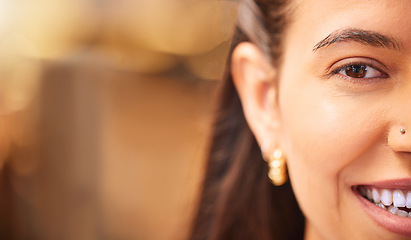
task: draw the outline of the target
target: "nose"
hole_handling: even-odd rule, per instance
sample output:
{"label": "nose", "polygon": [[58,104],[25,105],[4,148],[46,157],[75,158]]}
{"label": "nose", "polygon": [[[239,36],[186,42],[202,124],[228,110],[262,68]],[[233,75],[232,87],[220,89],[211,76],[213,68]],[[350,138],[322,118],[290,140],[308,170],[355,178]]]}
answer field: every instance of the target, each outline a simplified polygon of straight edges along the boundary
{"label": "nose", "polygon": [[393,151],[396,152],[411,153],[411,88],[411,81],[407,81],[402,87],[395,90],[395,94],[391,95],[390,101],[388,109],[390,109],[390,125],[388,131],[388,144]]}
{"label": "nose", "polygon": [[411,128],[407,128],[404,126],[395,125],[394,127],[393,125],[389,131],[388,138],[388,143],[391,148],[394,152],[410,152],[411,154]]}

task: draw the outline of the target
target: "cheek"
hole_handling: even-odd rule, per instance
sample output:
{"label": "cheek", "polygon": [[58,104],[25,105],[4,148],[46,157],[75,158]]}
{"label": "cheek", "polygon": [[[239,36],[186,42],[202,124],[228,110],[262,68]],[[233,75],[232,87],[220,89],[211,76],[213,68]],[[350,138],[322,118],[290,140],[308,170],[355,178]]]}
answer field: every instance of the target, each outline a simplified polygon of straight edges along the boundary
{"label": "cheek", "polygon": [[[337,171],[341,170],[346,164],[349,164],[362,149],[362,146],[366,147],[371,139],[369,134],[373,134],[375,127],[379,125],[378,119],[372,116],[380,114],[374,113],[367,108],[363,108],[359,105],[346,104],[342,99],[323,99],[314,95],[305,96],[299,93],[298,97],[288,102],[282,109],[283,136],[291,155],[290,158],[298,160],[300,164],[307,165],[319,172],[323,175],[336,176]],[[373,118],[374,122],[370,123]]]}
{"label": "cheek", "polygon": [[[332,219],[336,220],[324,224],[338,224],[338,215],[329,209],[339,209],[341,194],[350,190],[350,186],[341,177],[345,169],[356,161],[365,151],[370,151],[383,134],[384,124],[382,120],[384,112],[378,103],[370,106],[369,101],[351,96],[332,95],[330,90],[323,86],[314,84],[299,87],[283,84],[280,97],[280,107],[282,122],[282,138],[281,143],[287,156],[287,161],[290,177],[297,200],[306,216],[317,222]],[[303,91],[294,89],[304,89]]]}

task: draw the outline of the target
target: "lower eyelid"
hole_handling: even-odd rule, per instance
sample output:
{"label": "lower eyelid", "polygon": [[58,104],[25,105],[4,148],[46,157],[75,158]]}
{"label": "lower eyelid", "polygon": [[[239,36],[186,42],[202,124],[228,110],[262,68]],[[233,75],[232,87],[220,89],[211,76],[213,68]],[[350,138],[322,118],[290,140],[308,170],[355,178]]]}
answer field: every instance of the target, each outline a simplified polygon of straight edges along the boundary
{"label": "lower eyelid", "polygon": [[384,83],[388,83],[385,77],[367,78],[353,78],[341,75],[337,75],[334,77],[338,77],[336,78],[341,79],[338,84],[339,85],[343,86],[355,87],[375,86]]}

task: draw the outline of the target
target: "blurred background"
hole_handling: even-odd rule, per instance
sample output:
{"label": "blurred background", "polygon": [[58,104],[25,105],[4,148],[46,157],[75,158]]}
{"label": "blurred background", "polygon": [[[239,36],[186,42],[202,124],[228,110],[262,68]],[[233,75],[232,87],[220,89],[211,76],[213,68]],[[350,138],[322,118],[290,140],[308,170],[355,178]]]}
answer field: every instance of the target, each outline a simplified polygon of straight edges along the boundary
{"label": "blurred background", "polygon": [[204,157],[216,88],[222,75],[236,14],[237,1],[231,0],[9,0],[0,0],[0,239],[66,240],[125,239],[184,239],[187,233],[204,167]]}

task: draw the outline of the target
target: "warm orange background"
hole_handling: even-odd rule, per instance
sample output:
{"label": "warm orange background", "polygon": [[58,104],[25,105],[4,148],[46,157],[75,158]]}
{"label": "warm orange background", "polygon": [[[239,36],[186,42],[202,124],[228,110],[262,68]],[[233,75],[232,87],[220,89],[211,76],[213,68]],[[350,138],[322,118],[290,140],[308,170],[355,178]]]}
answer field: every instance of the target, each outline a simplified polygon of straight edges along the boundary
{"label": "warm orange background", "polygon": [[236,13],[237,1],[197,0],[37,0],[33,1],[0,1],[0,164],[1,168],[0,187],[0,239],[148,239],[183,239],[186,234],[201,178],[215,91],[223,70]]}

